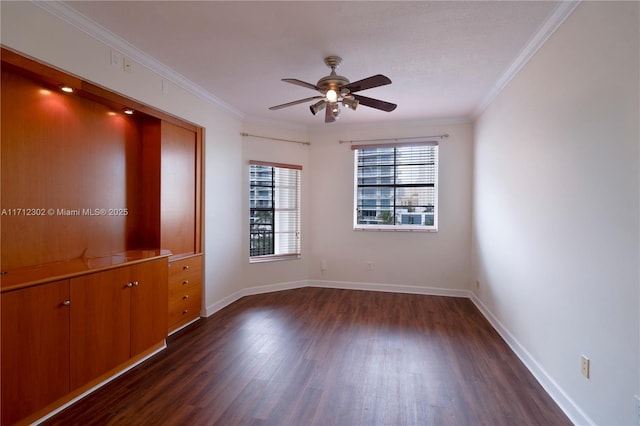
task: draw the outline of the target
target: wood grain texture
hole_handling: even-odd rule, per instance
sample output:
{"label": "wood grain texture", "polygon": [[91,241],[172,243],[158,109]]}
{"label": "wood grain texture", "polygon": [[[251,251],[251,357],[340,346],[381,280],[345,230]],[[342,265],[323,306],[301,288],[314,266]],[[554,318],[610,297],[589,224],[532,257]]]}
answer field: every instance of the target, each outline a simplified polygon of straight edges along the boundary
{"label": "wood grain texture", "polygon": [[196,245],[196,190],[196,162],[197,158],[196,143],[196,132],[164,121],[161,124],[161,193],[160,197],[161,219],[161,246],[169,250],[175,255],[189,253],[195,253]]}
{"label": "wood grain texture", "polygon": [[130,356],[135,356],[155,344],[162,341],[167,336],[168,306],[168,266],[167,259],[162,259],[129,266],[131,280],[137,283],[131,290],[131,351]]}
{"label": "wood grain texture", "polygon": [[171,336],[167,350],[122,376],[46,422],[61,425],[115,424],[264,425],[366,425],[377,424],[490,425],[571,424],[566,417],[468,299],[331,289],[304,288],[295,290],[245,297],[217,313]]}
{"label": "wood grain texture", "polygon": [[[141,190],[141,158],[140,127],[135,120],[113,112],[106,106],[75,96],[66,94],[2,68],[1,185],[3,209],[44,209],[42,215],[8,214],[2,216],[1,238],[3,251],[1,265],[4,270],[70,259],[85,254],[89,256],[123,251],[132,248],[139,248],[139,194]],[[83,209],[121,209],[128,208],[128,215],[83,215]],[[73,212],[66,216],[62,211]]]}
{"label": "wood grain texture", "polygon": [[64,280],[21,290],[5,293],[1,297],[1,345],[2,349],[1,388],[2,403],[0,421],[8,426],[69,392],[69,307],[63,304],[69,297],[69,280]]}
{"label": "wood grain texture", "polygon": [[202,287],[202,255],[196,255],[178,260],[174,260],[169,263],[169,306],[168,331],[170,332],[192,321],[200,316]]}
{"label": "wood grain texture", "polygon": [[141,166],[143,191],[139,195],[141,200],[140,205],[140,214],[141,220],[140,225],[141,237],[141,245],[144,247],[161,247],[160,236],[160,223],[161,219],[160,206],[160,196],[161,192],[160,183],[161,146],[160,142],[161,138],[161,127],[160,120],[154,119],[147,119],[142,122],[142,156],[143,160]]}
{"label": "wood grain texture", "polygon": [[130,355],[130,347],[131,289],[126,286],[130,279],[129,268],[124,267],[87,275],[71,279],[71,342],[70,373],[71,390],[79,387],[129,359]]}
{"label": "wood grain texture", "polygon": [[163,258],[71,279],[71,390],[76,388],[103,374],[132,357],[163,340],[167,335],[168,295],[167,279],[168,275],[167,259]]}

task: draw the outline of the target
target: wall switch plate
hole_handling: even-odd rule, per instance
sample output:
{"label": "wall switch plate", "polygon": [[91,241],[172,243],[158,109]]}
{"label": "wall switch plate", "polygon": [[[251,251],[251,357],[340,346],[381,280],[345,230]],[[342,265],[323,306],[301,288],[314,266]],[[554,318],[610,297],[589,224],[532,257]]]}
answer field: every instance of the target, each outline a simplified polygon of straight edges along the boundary
{"label": "wall switch plate", "polygon": [[119,67],[118,68],[122,66],[123,55],[115,50],[111,49],[110,56],[110,64],[115,67]]}
{"label": "wall switch plate", "polygon": [[587,378],[590,378],[590,359],[583,355],[581,357],[581,374]]}

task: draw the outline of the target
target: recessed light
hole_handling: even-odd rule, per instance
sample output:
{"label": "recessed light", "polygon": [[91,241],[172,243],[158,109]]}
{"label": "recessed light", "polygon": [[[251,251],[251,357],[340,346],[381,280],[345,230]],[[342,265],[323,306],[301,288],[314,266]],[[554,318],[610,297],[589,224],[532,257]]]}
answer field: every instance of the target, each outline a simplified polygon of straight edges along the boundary
{"label": "recessed light", "polygon": [[60,85],[60,90],[67,93],[73,93],[74,91],[75,90],[71,87],[66,85],[62,85],[61,87]]}
{"label": "recessed light", "polygon": [[123,110],[124,113],[128,115],[132,115],[134,114],[134,110],[129,108],[127,108]]}

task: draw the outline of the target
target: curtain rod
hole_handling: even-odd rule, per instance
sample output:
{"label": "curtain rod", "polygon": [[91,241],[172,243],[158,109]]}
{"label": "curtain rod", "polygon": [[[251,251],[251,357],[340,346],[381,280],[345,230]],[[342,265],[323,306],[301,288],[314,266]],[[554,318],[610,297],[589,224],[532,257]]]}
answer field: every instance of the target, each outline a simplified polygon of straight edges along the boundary
{"label": "curtain rod", "polygon": [[343,143],[366,142],[371,142],[392,141],[396,141],[396,142],[404,140],[415,139],[441,138],[440,139],[449,137],[449,133],[445,134],[438,135],[422,136],[414,137],[392,138],[372,139],[350,140],[341,140],[337,141],[341,144]]}
{"label": "curtain rod", "polygon": [[249,134],[241,131],[240,135],[246,137],[253,137],[267,139],[276,141],[280,141],[296,143],[307,145],[311,145],[311,143],[306,141],[301,141],[285,139],[269,137],[268,136],[264,136]]}

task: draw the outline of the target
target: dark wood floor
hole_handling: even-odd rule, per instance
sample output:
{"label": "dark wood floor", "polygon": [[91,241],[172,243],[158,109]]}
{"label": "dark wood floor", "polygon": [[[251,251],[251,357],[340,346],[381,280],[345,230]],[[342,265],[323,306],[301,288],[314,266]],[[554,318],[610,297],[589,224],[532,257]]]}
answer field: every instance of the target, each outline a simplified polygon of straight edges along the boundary
{"label": "dark wood floor", "polygon": [[246,297],[169,338],[167,349],[51,419],[46,424],[75,425],[104,424],[133,425],[376,425],[502,425],[567,424],[571,423],[468,299],[332,289],[303,288],[295,290]]}

